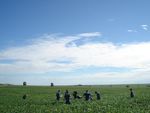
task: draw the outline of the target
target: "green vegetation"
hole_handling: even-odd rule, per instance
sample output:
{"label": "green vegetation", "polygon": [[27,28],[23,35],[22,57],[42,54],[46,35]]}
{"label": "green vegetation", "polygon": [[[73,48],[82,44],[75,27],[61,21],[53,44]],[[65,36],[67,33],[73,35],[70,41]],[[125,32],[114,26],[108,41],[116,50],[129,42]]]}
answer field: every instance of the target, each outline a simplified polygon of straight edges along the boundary
{"label": "green vegetation", "polygon": [[[111,86],[57,86],[53,87],[31,86],[0,86],[0,113],[150,113],[150,88],[146,85],[134,85],[127,87],[124,85],[116,85]],[[62,93],[63,91],[64,93],[67,88],[71,94],[74,90],[77,90],[81,96],[84,92],[84,91],[88,89],[93,95],[93,101],[84,101],[84,99],[76,100],[72,99],[71,104],[72,105],[68,105],[64,104],[64,102],[63,97],[60,102],[56,102],[55,99],[55,94],[58,89],[60,89]],[[102,98],[101,100],[96,100],[96,99],[94,92],[95,91],[101,92]],[[129,91],[129,90],[131,86],[134,90],[135,94],[135,98],[130,98]],[[23,101],[22,97],[25,94],[27,94],[27,98]]]}

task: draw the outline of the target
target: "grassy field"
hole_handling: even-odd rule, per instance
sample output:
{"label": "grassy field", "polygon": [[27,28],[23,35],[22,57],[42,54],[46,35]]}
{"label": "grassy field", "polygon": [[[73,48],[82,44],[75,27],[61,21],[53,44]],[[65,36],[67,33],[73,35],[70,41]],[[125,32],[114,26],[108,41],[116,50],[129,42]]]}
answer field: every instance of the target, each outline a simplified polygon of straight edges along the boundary
{"label": "grassy field", "polygon": [[[130,98],[129,93],[130,95],[129,89],[124,85],[116,85],[111,86],[57,86],[53,87],[39,86],[24,86],[26,87],[20,86],[0,86],[0,113],[150,113],[150,88],[146,85],[135,85],[129,86],[134,89],[135,95],[136,93],[135,98]],[[60,102],[56,102],[55,99],[55,94],[58,89],[60,89],[64,94],[64,92],[67,88],[71,94],[74,90],[78,91],[80,95],[83,95],[84,91],[88,89],[93,94],[93,98],[95,98],[91,101],[84,101],[84,99],[78,100],[73,100],[72,98],[71,105],[68,105],[64,104],[64,102],[63,97]],[[95,96],[94,91],[98,91],[101,92],[102,98],[101,100],[96,100]],[[24,101],[22,98],[23,94],[27,94],[27,97]]]}

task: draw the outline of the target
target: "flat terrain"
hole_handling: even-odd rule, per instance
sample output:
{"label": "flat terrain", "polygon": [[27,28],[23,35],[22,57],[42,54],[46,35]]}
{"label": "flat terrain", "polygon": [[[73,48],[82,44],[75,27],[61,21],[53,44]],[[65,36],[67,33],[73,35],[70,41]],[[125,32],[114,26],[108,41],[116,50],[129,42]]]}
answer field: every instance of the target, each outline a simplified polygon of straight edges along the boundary
{"label": "flat terrain", "polygon": [[[94,86],[57,86],[53,87],[39,86],[2,86],[1,84],[0,89],[0,113],[150,113],[150,87],[147,85],[130,85],[134,90],[135,94],[135,98],[130,98],[130,95],[129,88],[124,85]],[[71,94],[74,90],[78,91],[79,95],[83,95],[84,91],[88,89],[93,95],[93,100],[91,101],[85,101],[84,98],[79,100],[76,100],[72,99],[71,104],[72,105],[68,105],[64,104],[64,102],[63,97],[60,102],[56,102],[55,99],[55,94],[58,89],[60,89],[62,93],[62,95],[67,88]],[[96,98],[94,92],[95,91],[101,92],[101,100],[96,100]],[[27,93],[27,98],[23,101],[22,96]]]}

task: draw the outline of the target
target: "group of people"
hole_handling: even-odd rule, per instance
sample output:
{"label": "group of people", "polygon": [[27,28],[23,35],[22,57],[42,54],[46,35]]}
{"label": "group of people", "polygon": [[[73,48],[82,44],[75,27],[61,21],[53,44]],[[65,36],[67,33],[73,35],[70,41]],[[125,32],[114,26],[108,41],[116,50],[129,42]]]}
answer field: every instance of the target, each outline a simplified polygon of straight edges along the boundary
{"label": "group of people", "polygon": [[[92,96],[92,95],[87,89],[84,94],[82,95],[84,96],[78,95],[78,92],[77,91],[73,91],[72,95],[74,99],[82,99],[80,98],[84,97],[86,101],[89,101],[93,99]],[[71,104],[71,95],[67,89],[64,94],[65,105],[66,104]],[[60,101],[61,96],[62,98],[61,92],[59,89],[56,93],[56,100],[59,101]],[[95,92],[97,100],[100,100],[101,99],[100,92],[99,94],[96,90]]]}
{"label": "group of people", "polygon": [[[64,94],[65,105],[66,104],[71,104],[71,95],[67,89]],[[83,95],[83,96],[86,102],[87,101],[93,100],[92,95],[88,90],[86,90]],[[83,97],[77,94],[79,93],[77,91],[73,91],[72,95],[74,99],[80,99]],[[59,101],[60,101],[60,99],[62,96],[61,92],[59,89],[56,93],[56,100]],[[99,92],[95,91],[96,99],[99,100],[101,99],[101,96]],[[130,96],[132,99],[135,95],[132,88],[130,88]]]}

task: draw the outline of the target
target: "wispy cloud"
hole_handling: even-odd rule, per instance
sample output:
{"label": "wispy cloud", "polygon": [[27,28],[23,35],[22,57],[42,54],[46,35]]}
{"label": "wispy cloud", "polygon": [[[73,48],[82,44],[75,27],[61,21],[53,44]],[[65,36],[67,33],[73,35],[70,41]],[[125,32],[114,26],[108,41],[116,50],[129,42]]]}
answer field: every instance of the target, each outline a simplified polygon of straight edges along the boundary
{"label": "wispy cloud", "polygon": [[149,26],[145,24],[146,25],[141,25],[142,29],[146,31],[147,31]]}
{"label": "wispy cloud", "polygon": [[91,33],[82,33],[77,36],[82,37],[94,37],[101,36],[101,33],[99,32],[91,32],[93,33],[89,32]]}
{"label": "wispy cloud", "polygon": [[[143,24],[144,25],[140,25],[141,29],[146,30],[144,31],[148,31],[149,25]],[[135,33],[141,30],[137,28],[138,29],[128,29],[127,32],[131,33]]]}
{"label": "wispy cloud", "polygon": [[131,33],[133,32],[137,32],[137,30],[136,30],[128,29],[130,30],[126,30]]}

